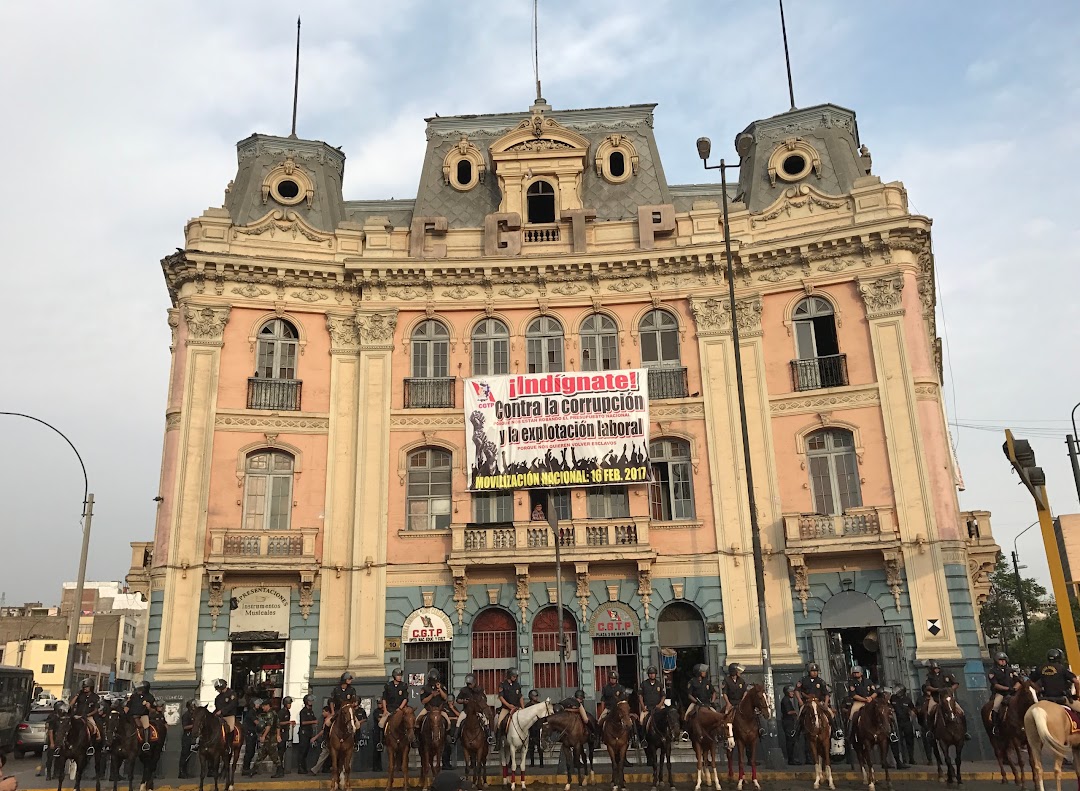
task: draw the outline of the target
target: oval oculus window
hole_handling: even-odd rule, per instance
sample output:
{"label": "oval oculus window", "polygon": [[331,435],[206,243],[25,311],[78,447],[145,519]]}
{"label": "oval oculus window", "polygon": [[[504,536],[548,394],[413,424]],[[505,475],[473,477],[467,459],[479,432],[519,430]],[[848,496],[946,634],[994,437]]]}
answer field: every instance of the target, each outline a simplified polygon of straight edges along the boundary
{"label": "oval oculus window", "polygon": [[621,178],[625,173],[625,155],[620,151],[613,151],[609,157],[609,171],[612,177],[617,178]]}
{"label": "oval oculus window", "polygon": [[279,195],[287,200],[295,199],[300,193],[300,187],[296,182],[290,179],[285,179],[277,183],[276,187],[276,191]]}

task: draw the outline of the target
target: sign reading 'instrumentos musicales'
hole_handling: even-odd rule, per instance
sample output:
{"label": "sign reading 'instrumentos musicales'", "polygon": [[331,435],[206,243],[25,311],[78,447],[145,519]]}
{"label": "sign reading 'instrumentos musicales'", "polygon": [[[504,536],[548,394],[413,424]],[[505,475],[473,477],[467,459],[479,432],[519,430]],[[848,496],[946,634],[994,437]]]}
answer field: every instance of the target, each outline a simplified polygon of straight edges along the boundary
{"label": "sign reading 'instrumentos musicales'", "polygon": [[508,375],[467,378],[464,397],[469,488],[473,491],[496,491],[531,488],[621,485],[644,482],[649,479],[648,436],[648,377],[645,369],[596,372]]}

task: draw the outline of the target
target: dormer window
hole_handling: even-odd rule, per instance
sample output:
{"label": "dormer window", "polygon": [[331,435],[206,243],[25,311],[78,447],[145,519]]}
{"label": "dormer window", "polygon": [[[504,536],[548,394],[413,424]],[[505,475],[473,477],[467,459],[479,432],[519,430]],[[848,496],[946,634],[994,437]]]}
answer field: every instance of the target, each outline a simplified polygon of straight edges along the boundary
{"label": "dormer window", "polygon": [[468,184],[472,181],[473,175],[473,167],[471,161],[467,159],[462,159],[458,161],[456,168],[457,170],[457,181],[461,184]]}
{"label": "dormer window", "polygon": [[621,151],[614,151],[610,154],[608,162],[609,170],[612,177],[619,178],[623,176],[625,172],[625,157]]}
{"label": "dormer window", "polygon": [[531,224],[537,224],[554,223],[556,219],[555,204],[555,191],[551,184],[542,180],[534,183],[527,189],[527,222]]}

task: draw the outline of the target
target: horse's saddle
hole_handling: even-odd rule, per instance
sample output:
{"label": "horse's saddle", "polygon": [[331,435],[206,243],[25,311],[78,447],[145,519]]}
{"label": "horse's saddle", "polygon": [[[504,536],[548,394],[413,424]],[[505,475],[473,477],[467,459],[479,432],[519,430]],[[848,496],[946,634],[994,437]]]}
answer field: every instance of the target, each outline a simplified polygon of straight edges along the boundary
{"label": "horse's saddle", "polygon": [[[160,734],[155,724],[151,722],[149,726],[148,733],[149,741],[152,743],[156,743],[160,741]],[[142,733],[136,730],[138,741],[139,739],[140,744],[143,740]]]}
{"label": "horse's saddle", "polygon": [[1070,735],[1077,734],[1080,730],[1080,712],[1078,712],[1066,705],[1062,705],[1062,707],[1068,715],[1070,719]]}
{"label": "horse's saddle", "polygon": [[239,746],[241,743],[241,737],[239,728],[234,728],[231,734],[227,734],[228,726],[224,719],[220,719],[219,723],[221,727],[223,741],[227,744],[231,743],[232,746]]}

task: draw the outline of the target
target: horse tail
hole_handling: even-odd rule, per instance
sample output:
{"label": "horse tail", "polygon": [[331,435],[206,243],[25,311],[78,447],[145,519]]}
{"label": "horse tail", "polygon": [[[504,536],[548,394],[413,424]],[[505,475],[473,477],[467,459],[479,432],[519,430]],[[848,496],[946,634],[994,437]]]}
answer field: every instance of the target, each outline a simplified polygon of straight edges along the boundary
{"label": "horse tail", "polygon": [[1036,727],[1038,737],[1041,741],[1043,745],[1049,746],[1054,753],[1059,757],[1064,759],[1068,757],[1071,750],[1057,740],[1048,728],[1048,716],[1046,711],[1043,707],[1036,706],[1031,709],[1030,714]]}

